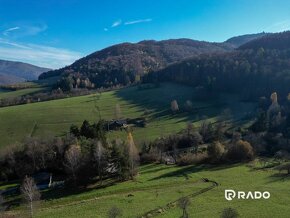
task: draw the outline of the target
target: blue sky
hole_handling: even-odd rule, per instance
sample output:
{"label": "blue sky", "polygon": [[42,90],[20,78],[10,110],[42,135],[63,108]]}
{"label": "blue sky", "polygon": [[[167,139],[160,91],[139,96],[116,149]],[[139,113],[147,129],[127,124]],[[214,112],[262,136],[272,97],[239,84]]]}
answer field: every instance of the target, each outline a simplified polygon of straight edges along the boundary
{"label": "blue sky", "polygon": [[15,60],[52,68],[58,68],[70,64],[76,59],[111,45],[123,42],[135,42],[147,39],[159,40],[173,38],[189,38],[210,41],[223,41],[233,36],[264,31],[269,32],[278,32],[290,29],[290,1],[286,0],[129,0],[93,0],[0,0],[0,59]]}

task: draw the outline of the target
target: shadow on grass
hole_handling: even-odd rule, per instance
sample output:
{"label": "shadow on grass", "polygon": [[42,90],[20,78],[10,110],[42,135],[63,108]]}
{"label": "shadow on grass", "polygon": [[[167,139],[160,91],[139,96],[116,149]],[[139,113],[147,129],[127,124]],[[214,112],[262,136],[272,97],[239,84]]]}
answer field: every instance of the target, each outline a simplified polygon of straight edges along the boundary
{"label": "shadow on grass", "polygon": [[160,166],[156,164],[145,164],[147,165],[142,165],[141,164],[140,169],[141,174],[142,172],[147,170],[148,169],[152,169],[158,167],[156,166]]}
{"label": "shadow on grass", "polygon": [[155,165],[155,167],[152,167],[147,170],[143,170],[139,172],[142,174],[156,173],[164,170],[168,170],[168,167],[162,166],[163,167],[159,167],[162,165]]}
{"label": "shadow on grass", "polygon": [[269,179],[268,183],[267,181],[268,184],[278,182],[285,182],[290,180],[290,175],[288,174],[277,172],[278,173],[273,173],[272,175],[268,177]]}
{"label": "shadow on grass", "polygon": [[[125,100],[131,104],[135,105],[138,107],[153,111],[151,114],[151,118],[164,118],[170,116],[180,119],[182,118],[184,119],[180,122],[185,121],[190,121],[194,120],[196,116],[196,112],[192,113],[180,113],[172,115],[170,109],[170,102],[176,99],[181,109],[187,100],[193,100],[193,96],[194,90],[192,87],[182,86],[174,84],[165,83],[160,85],[162,87],[152,89],[140,90],[136,87],[131,87],[124,89],[117,90],[114,94],[117,97]],[[214,111],[202,110],[204,116],[213,117],[219,115],[219,106]]]}
{"label": "shadow on grass", "polygon": [[23,200],[19,194],[12,194],[14,195],[10,195],[8,201],[7,199],[3,205],[6,209],[6,210],[10,210],[14,208],[18,207],[22,204],[23,204],[24,201]]}
{"label": "shadow on grass", "polygon": [[41,193],[42,195],[42,200],[51,201],[59,198],[63,198],[68,196],[72,196],[82,194],[89,192],[93,190],[97,190],[109,187],[114,185],[119,182],[116,180],[106,180],[108,181],[103,181],[103,183],[102,185],[100,184],[96,186],[92,186],[88,185],[85,187],[71,187],[60,189],[54,189],[45,191]]}
{"label": "shadow on grass", "polygon": [[235,167],[242,165],[242,163],[237,163],[235,164],[221,165],[215,166],[217,165],[194,165],[183,167],[180,168],[174,171],[163,174],[159,176],[153,178],[149,180],[149,181],[161,179],[165,178],[176,177],[184,177],[185,179],[189,179],[191,176],[188,174],[204,171],[215,171],[222,170]]}
{"label": "shadow on grass", "polygon": [[[96,185],[97,181],[93,181],[85,186],[69,187],[52,189],[48,190],[45,190],[41,192],[41,200],[47,201],[47,202],[63,198],[76,196],[82,194],[88,193],[92,191],[101,190],[108,187],[113,186],[119,183],[120,183],[120,181],[116,179],[106,179],[108,180],[104,180],[102,186],[100,183]],[[23,200],[20,194],[21,193],[15,193],[17,194],[9,195],[9,199],[5,202],[5,207],[6,205],[7,209],[17,208],[23,204]],[[108,191],[109,192],[105,192],[95,193],[92,197],[92,198],[96,198],[98,197],[112,194],[112,192]],[[82,201],[81,197],[79,200]]]}

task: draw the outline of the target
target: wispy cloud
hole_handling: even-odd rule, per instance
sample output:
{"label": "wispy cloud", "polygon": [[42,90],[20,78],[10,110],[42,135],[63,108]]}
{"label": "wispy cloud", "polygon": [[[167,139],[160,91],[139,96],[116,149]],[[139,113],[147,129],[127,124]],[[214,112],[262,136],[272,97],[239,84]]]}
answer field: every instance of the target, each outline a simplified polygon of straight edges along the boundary
{"label": "wispy cloud", "polygon": [[144,19],[129,21],[124,23],[124,25],[131,25],[141,23],[150,22],[153,20],[150,18],[146,19]]}
{"label": "wispy cloud", "polygon": [[47,30],[48,26],[47,25],[42,23],[43,24],[32,25],[28,25],[24,26],[25,34],[28,35],[36,35]]}
{"label": "wispy cloud", "polygon": [[57,48],[48,46],[33,44],[25,44],[8,41],[0,38],[0,59],[19,61],[25,62],[44,67],[53,68],[58,68],[63,67],[72,63],[83,56],[81,53],[61,48]]}
{"label": "wispy cloud", "polygon": [[29,47],[23,45],[13,42],[0,38],[0,44],[2,44],[15,47],[26,49],[29,49]]}
{"label": "wispy cloud", "polygon": [[8,28],[1,33],[6,37],[16,38],[20,38],[26,36],[33,36],[38,34],[47,30],[48,26],[44,23],[37,23],[21,22],[18,22],[14,23],[15,27]]}
{"label": "wispy cloud", "polygon": [[264,30],[268,31],[273,32],[278,32],[283,31],[290,30],[290,19],[286,20],[285,20],[277,22],[269,26]]}
{"label": "wispy cloud", "polygon": [[13,31],[18,30],[21,28],[17,26],[15,27],[9,28],[3,31],[3,35],[8,36],[9,33]]}
{"label": "wispy cloud", "polygon": [[121,25],[122,24],[122,20],[118,20],[114,22],[111,26],[113,28]]}
{"label": "wispy cloud", "polygon": [[[126,25],[124,26],[130,25],[142,23],[150,22],[153,20],[150,18],[146,18],[148,19],[143,19],[135,20],[127,21],[123,23],[121,19],[118,20],[112,23],[112,26],[111,24],[110,28],[114,28],[122,25]],[[106,32],[109,31],[109,28],[104,28],[105,33]]]}

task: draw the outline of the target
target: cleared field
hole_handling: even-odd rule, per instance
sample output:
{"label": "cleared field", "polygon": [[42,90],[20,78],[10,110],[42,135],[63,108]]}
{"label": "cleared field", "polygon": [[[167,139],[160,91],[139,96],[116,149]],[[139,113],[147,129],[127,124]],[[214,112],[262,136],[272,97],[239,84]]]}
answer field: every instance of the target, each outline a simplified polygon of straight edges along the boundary
{"label": "cleared field", "polygon": [[42,91],[46,88],[42,87],[38,87],[36,88],[31,88],[23,89],[15,91],[3,91],[1,92],[0,90],[0,99],[10,98],[19,97],[25,95],[31,94]]}
{"label": "cleared field", "polygon": [[0,88],[0,99],[10,98],[21,97],[21,96],[28,95],[43,91],[50,88],[52,85],[53,84],[57,82],[58,77],[53,77],[45,80],[41,80],[32,82],[25,82],[17,84],[11,85],[9,86],[13,88],[16,88],[16,86],[18,90],[14,91],[10,91],[3,89]]}
{"label": "cleared field", "polygon": [[[189,210],[191,217],[219,217],[222,210],[226,207],[234,207],[242,217],[263,217],[270,218],[275,217],[279,218],[287,217],[290,213],[290,209],[289,205],[290,197],[287,191],[290,184],[290,180],[275,176],[276,171],[270,170],[255,170],[243,164],[217,167],[209,166],[194,166],[182,167],[159,165],[144,165],[140,168],[140,172],[135,181],[130,181],[116,184],[100,189],[96,186],[92,186],[82,192],[70,193],[63,193],[59,191],[44,194],[41,208],[36,217],[107,217],[108,210],[113,206],[119,207],[123,212],[123,217],[135,217],[155,208],[164,206],[168,203],[177,199],[183,196],[189,195],[209,186],[209,183],[200,182],[200,178],[208,178],[218,182],[219,186],[198,196],[191,198],[191,203]],[[233,189],[237,191],[268,191],[272,194],[269,200],[240,200],[236,199],[229,201],[225,200],[224,195],[224,189]],[[160,214],[158,217],[166,217],[173,218],[180,217],[182,213],[179,208],[175,207]]]}
{"label": "cleared field", "polygon": [[[170,101],[176,99],[181,109],[187,100],[192,100],[194,92],[193,88],[186,86],[166,83],[157,88],[142,90],[138,90],[137,87],[132,87],[115,91],[103,92],[97,101],[95,95],[90,95],[30,104],[0,108],[0,147],[23,140],[26,136],[36,136],[61,135],[68,131],[71,124],[81,125],[84,120],[94,121],[98,120],[99,116],[95,109],[95,105],[99,106],[102,119],[110,119],[114,118],[114,110],[116,104],[120,104],[123,117],[130,118],[135,118],[143,115],[145,110],[149,111],[149,122],[147,128],[135,128],[133,134],[136,142],[141,142],[145,140],[151,140],[160,136],[175,132],[185,127],[188,122],[194,122],[197,126],[201,119],[212,119],[214,122],[225,108],[230,108],[235,119],[238,119],[244,116],[249,112],[253,111],[254,105],[249,103],[244,103],[240,102],[234,97],[225,97],[211,101],[193,102],[194,112],[190,113],[181,113],[174,115],[170,112]],[[125,131],[113,131],[109,133],[109,137],[113,138],[126,136]]]}

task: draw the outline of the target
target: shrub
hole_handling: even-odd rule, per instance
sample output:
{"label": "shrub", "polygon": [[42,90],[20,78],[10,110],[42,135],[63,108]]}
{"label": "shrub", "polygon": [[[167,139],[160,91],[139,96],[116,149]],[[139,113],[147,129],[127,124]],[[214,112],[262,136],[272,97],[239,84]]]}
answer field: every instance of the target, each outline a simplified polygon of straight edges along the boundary
{"label": "shrub", "polygon": [[232,208],[228,207],[230,208],[226,208],[222,211],[221,218],[237,218],[239,215],[237,211],[235,210],[237,209]]}
{"label": "shrub", "polygon": [[158,161],[159,157],[159,156],[157,152],[150,152],[148,153],[143,153],[140,158],[141,163],[153,163]]}
{"label": "shrub", "polygon": [[227,153],[227,156],[229,160],[236,161],[252,160],[254,157],[254,152],[252,147],[250,143],[246,141],[240,140],[238,141],[230,147]]}
{"label": "shrub", "polygon": [[187,153],[180,155],[178,159],[177,160],[177,164],[180,166],[184,166],[194,164],[198,164],[203,163],[207,160],[208,156],[206,153],[199,153],[195,154],[191,153]]}
{"label": "shrub", "polygon": [[280,174],[281,172],[282,171],[286,171],[288,175],[289,173],[290,175],[290,163],[286,163],[288,164],[284,164],[276,167],[276,168],[274,169],[279,170]]}
{"label": "shrub", "polygon": [[108,218],[114,218],[121,217],[122,215],[122,210],[115,206],[113,206],[113,208],[112,206],[108,212]]}
{"label": "shrub", "polygon": [[219,142],[215,142],[211,144],[210,144],[207,149],[209,157],[213,160],[215,161],[219,161],[222,157],[225,151],[224,146],[225,145],[223,145]]}

